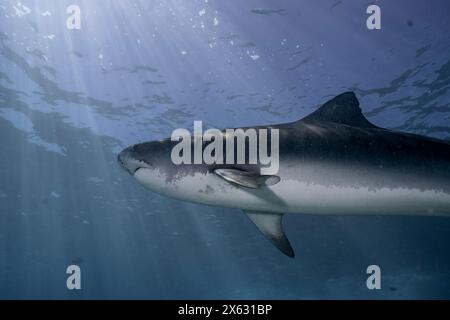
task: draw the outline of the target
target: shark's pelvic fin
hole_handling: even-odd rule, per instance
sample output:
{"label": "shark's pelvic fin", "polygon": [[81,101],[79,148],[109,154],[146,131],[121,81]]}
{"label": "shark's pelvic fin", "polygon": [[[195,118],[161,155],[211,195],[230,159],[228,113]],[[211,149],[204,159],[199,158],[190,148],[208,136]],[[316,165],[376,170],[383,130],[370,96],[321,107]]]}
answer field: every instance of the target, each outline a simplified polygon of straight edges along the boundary
{"label": "shark's pelvic fin", "polygon": [[324,120],[356,127],[369,128],[378,128],[368,121],[363,114],[359,106],[359,102],[354,92],[346,92],[335,97],[327,102],[318,109],[300,121],[307,120],[313,121],[316,120]]}
{"label": "shark's pelvic fin", "polygon": [[259,174],[237,169],[215,169],[214,173],[229,182],[231,182],[244,187],[256,189],[261,187],[274,185],[280,181],[279,177],[275,175],[259,175]]}
{"label": "shark's pelvic fin", "polygon": [[294,257],[294,252],[288,240],[283,231],[282,224],[282,220],[283,214],[244,210],[244,211],[250,219],[265,236],[281,251],[285,254],[290,257]]}

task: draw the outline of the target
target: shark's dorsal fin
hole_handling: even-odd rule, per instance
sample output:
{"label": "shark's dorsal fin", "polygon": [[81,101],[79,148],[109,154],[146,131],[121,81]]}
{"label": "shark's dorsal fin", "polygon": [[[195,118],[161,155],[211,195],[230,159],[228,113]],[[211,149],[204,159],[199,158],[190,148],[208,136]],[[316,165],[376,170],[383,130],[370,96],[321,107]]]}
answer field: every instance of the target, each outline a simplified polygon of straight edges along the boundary
{"label": "shark's dorsal fin", "polygon": [[271,213],[255,211],[244,210],[244,211],[250,219],[257,227],[261,232],[267,238],[281,251],[285,254],[290,257],[294,257],[294,252],[288,240],[283,231],[282,224],[282,218],[283,214],[277,213]]}
{"label": "shark's dorsal fin", "polygon": [[359,102],[354,92],[346,92],[335,97],[324,104],[318,109],[300,121],[306,120],[307,121],[319,121],[317,120],[328,121],[357,127],[368,128],[376,128],[376,126],[369,122],[362,113],[362,112],[359,106]]}

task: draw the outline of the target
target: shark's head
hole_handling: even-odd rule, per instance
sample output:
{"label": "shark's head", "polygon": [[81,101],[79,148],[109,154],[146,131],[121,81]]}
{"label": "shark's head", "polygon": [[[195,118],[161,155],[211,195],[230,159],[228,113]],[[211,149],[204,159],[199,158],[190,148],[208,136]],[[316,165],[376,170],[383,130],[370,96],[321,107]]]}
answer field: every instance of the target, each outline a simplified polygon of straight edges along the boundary
{"label": "shark's head", "polygon": [[118,160],[122,167],[137,180],[146,187],[155,191],[160,192],[159,188],[166,184],[168,178],[170,178],[173,173],[173,169],[170,160],[170,150],[171,140],[160,140],[141,143],[130,146],[121,151],[118,156]]}
{"label": "shark's head", "polygon": [[122,150],[118,155],[118,161],[123,168],[145,187],[155,192],[172,197],[187,200],[194,200],[195,196],[193,193],[192,185],[185,180],[193,177],[197,174],[206,177],[208,174],[208,166],[204,165],[174,164],[171,158],[171,153],[173,146],[177,143],[167,138],[162,140],[145,142],[133,145]]}
{"label": "shark's head", "polygon": [[124,149],[118,155],[118,160],[122,167],[133,176],[140,169],[152,169],[152,151],[154,142],[147,142],[145,143],[133,145]]}

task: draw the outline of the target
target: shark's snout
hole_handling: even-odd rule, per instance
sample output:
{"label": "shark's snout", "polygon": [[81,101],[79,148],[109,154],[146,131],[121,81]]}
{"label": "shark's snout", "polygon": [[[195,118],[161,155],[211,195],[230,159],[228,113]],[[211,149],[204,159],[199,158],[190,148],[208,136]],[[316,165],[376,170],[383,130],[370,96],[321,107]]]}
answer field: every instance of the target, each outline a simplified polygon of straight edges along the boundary
{"label": "shark's snout", "polygon": [[131,146],[121,151],[118,155],[118,160],[122,167],[128,172],[132,175],[139,169],[142,168],[148,168],[151,166],[146,162],[138,159],[136,148],[135,146]]}

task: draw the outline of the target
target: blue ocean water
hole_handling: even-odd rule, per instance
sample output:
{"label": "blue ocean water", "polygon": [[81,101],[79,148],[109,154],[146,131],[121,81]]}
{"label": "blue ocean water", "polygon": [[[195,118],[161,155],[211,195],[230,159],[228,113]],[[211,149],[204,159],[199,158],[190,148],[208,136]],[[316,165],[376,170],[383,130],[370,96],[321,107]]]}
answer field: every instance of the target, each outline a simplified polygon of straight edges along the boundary
{"label": "blue ocean water", "polygon": [[[437,217],[377,217],[285,215],[284,227],[296,252],[296,259],[287,258],[275,249],[239,210],[198,205],[162,197],[143,188],[118,166],[117,153],[129,144],[168,137],[175,128],[192,128],[193,120],[202,120],[207,126],[221,128],[286,122],[300,119],[337,94],[351,90],[357,94],[364,114],[378,126],[442,138],[450,138],[450,5],[448,1],[374,1],[381,9],[382,30],[369,30],[366,26],[368,2],[347,0],[293,1],[248,0],[244,1],[195,0],[147,1],[80,0],[0,1],[0,299],[354,299],[450,298],[450,219]],[[82,269],[82,290],[68,290],[66,268],[74,263]],[[366,268],[374,263],[382,269],[382,290],[368,290]],[[66,8],[77,4],[81,11],[81,29],[68,29]]]}

